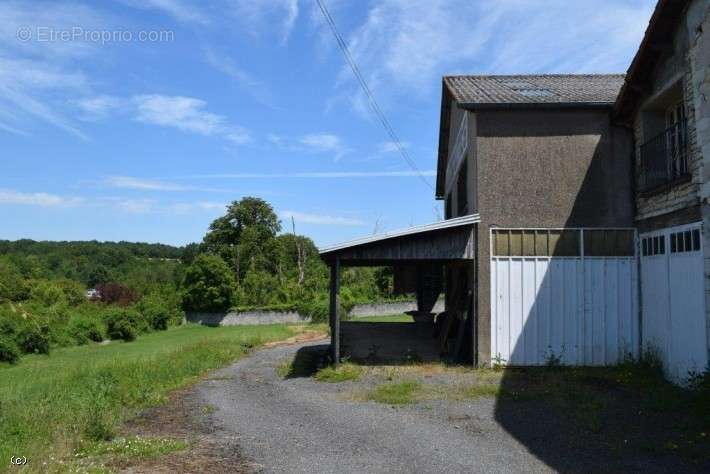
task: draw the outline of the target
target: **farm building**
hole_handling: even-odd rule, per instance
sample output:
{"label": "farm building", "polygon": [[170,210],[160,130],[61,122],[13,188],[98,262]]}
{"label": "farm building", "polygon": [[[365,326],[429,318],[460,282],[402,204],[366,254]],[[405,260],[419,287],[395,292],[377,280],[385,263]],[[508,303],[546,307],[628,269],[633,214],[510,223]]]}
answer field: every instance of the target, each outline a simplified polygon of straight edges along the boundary
{"label": "farm building", "polygon": [[[705,263],[703,248],[710,244],[703,222],[710,226],[707,197],[710,191],[703,160],[710,159],[710,1],[659,1],[643,41],[627,75],[448,76],[443,78],[436,198],[444,201],[445,221],[323,248],[320,256],[331,265],[333,348],[336,360],[340,353],[340,322],[336,316],[339,268],[344,265],[385,265],[394,267],[395,287],[417,293],[419,322],[431,325],[441,353],[477,364],[541,365],[552,359],[571,365],[610,365],[646,350],[658,351],[670,378],[680,381],[690,372],[704,370],[708,362],[709,339],[707,299],[709,263]],[[436,325],[430,312],[440,292],[445,294],[446,311]]]}

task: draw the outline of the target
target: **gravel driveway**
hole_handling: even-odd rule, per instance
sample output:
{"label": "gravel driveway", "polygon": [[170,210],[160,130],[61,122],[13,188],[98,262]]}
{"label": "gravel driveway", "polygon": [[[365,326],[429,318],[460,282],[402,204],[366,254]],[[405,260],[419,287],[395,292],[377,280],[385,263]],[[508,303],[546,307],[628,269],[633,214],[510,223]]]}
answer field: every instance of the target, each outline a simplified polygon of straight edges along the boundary
{"label": "gravel driveway", "polygon": [[319,382],[310,377],[284,379],[277,374],[276,368],[305,346],[324,345],[323,341],[315,343],[285,346],[261,350],[228,368],[213,373],[210,379],[194,388],[198,403],[211,407],[208,421],[213,424],[218,439],[224,440],[225,446],[238,444],[241,452],[257,471],[281,473],[354,473],[525,472],[548,472],[552,470],[499,426],[494,417],[495,401],[492,397],[467,402],[435,401],[398,407],[353,400],[353,382],[331,384]]}

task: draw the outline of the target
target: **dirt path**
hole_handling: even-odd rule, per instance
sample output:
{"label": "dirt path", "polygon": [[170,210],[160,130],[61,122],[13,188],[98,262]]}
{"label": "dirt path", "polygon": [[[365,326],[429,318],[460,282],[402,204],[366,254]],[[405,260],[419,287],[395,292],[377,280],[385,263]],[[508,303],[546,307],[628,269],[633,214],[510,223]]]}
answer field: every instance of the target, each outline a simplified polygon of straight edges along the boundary
{"label": "dirt path", "polygon": [[196,386],[191,396],[202,405],[210,407],[205,422],[214,429],[212,436],[220,442],[228,455],[231,448],[240,461],[239,468],[264,472],[292,473],[433,472],[543,472],[550,470],[496,425],[493,419],[494,400],[490,399],[433,406],[414,405],[397,408],[372,402],[353,401],[351,382],[335,384],[319,383],[310,378],[283,379],[277,375],[276,368],[305,346],[317,345],[321,342],[277,347],[260,351],[228,368],[215,372],[210,379]]}

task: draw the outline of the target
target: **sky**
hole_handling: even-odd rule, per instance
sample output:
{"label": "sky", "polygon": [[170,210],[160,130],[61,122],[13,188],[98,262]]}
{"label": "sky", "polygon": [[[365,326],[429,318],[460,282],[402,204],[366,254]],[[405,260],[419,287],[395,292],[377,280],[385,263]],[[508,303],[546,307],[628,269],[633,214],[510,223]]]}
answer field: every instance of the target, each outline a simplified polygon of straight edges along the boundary
{"label": "sky", "polygon": [[305,234],[321,245],[440,220],[443,208],[431,189],[435,179],[442,74],[625,73],[647,26],[655,0],[324,0],[379,104],[419,171],[410,168],[375,116],[313,0],[176,0],[0,1],[0,239],[145,241],[180,245],[201,240],[212,220],[223,214],[226,205],[245,196],[257,196],[270,202],[283,222],[284,230]]}

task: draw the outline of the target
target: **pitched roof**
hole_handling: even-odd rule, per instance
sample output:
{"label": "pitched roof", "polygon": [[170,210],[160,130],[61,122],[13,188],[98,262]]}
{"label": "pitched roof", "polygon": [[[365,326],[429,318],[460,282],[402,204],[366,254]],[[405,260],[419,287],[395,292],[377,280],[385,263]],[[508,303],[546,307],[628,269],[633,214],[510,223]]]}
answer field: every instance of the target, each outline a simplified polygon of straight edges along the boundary
{"label": "pitched roof", "polygon": [[585,75],[506,75],[484,76],[447,76],[443,78],[445,86],[451,93],[456,102],[473,108],[536,105],[594,105],[609,106],[614,103],[624,80],[624,74],[587,74]]}

